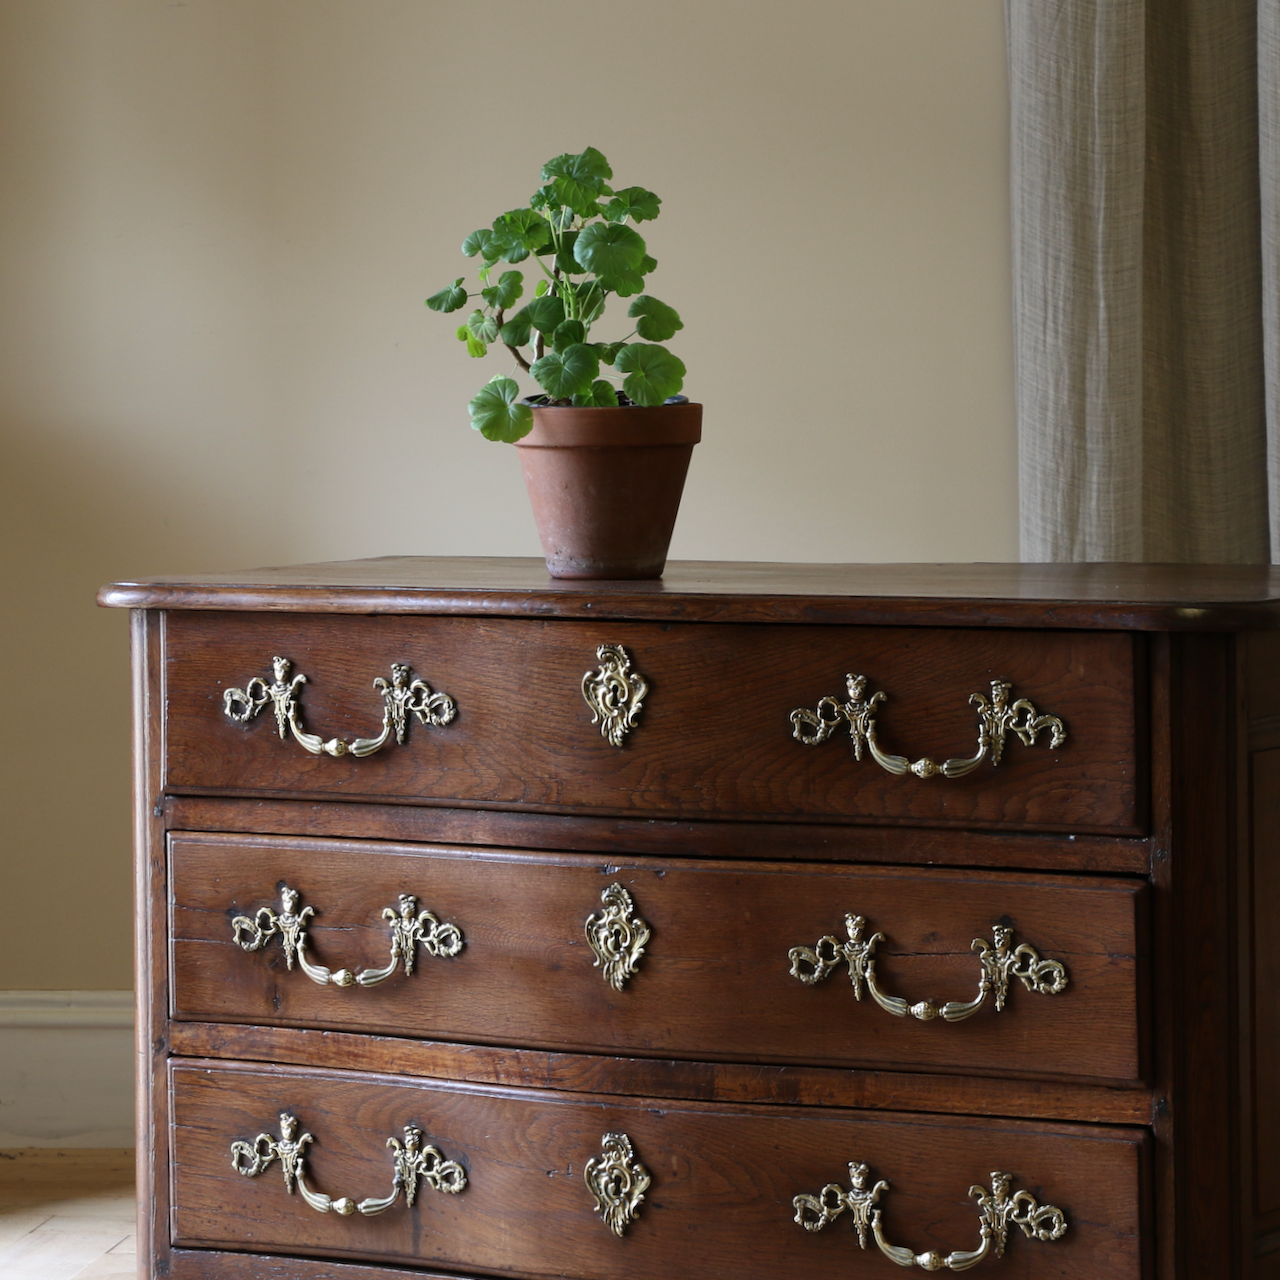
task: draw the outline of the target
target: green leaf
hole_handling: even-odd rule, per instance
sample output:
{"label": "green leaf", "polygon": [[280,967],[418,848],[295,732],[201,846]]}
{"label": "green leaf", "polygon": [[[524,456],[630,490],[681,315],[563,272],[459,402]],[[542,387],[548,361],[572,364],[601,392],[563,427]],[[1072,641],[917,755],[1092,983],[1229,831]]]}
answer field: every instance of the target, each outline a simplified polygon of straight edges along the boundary
{"label": "green leaf", "polygon": [[495,246],[499,249],[498,255],[513,264],[526,258],[532,253],[541,252],[551,242],[551,232],[546,219],[532,209],[522,208],[500,215],[493,223],[494,243],[489,246],[490,255]]}
{"label": "green leaf", "polygon": [[589,346],[580,343],[569,346],[562,352],[551,352],[534,362],[529,372],[554,399],[567,398],[588,390],[599,371],[599,360],[594,350]]}
{"label": "green leaf", "polygon": [[500,328],[500,340],[509,347],[519,347],[529,344],[532,326],[527,307],[516,314]]}
{"label": "green leaf", "polygon": [[629,344],[624,340],[611,343],[599,343],[593,344],[602,364],[613,365],[620,350]]}
{"label": "green leaf", "polygon": [[569,274],[580,274],[585,270],[573,255],[573,248],[579,233],[575,231],[568,231],[561,236],[561,246],[556,256],[555,263],[562,273]]}
{"label": "green leaf", "polygon": [[615,293],[620,297],[627,297],[641,292],[644,287],[644,277],[639,271],[631,270],[616,272],[599,276],[599,282],[604,289]]}
{"label": "green leaf", "polygon": [[546,279],[539,279],[535,288],[535,297],[541,297],[548,293],[550,285]]}
{"label": "green leaf", "polygon": [[654,258],[646,254],[640,265],[639,269],[642,274],[650,274],[658,265],[658,261]]}
{"label": "green leaf", "polygon": [[543,296],[532,301],[523,309],[523,313],[527,313],[531,324],[542,333],[550,335],[565,319],[563,301],[557,296]]}
{"label": "green leaf", "polygon": [[523,293],[523,274],[518,271],[506,271],[500,276],[498,284],[482,290],[481,294],[485,302],[496,309],[504,310],[511,306]]}
{"label": "green leaf", "polygon": [[603,216],[611,222],[620,222],[629,217],[636,223],[658,217],[661,200],[657,195],[640,187],[629,187],[617,192],[602,210]]}
{"label": "green leaf", "polygon": [[513,379],[498,374],[469,403],[471,426],[490,440],[513,442],[528,434],[532,427],[532,415],[529,406],[518,402],[519,386]]}
{"label": "green leaf", "polygon": [[426,306],[434,311],[446,313],[457,310],[464,306],[468,297],[467,292],[463,284],[465,277],[459,277],[454,284],[436,293],[426,300]]}
{"label": "green leaf", "polygon": [[566,320],[557,326],[552,335],[553,350],[562,351],[573,345],[582,343],[585,336],[585,327],[579,320]]}
{"label": "green leaf", "polygon": [[642,294],[633,301],[628,311],[629,316],[637,319],[636,329],[640,337],[652,342],[662,342],[671,338],[683,325],[676,311],[666,304],[651,296]]}
{"label": "green leaf", "polygon": [[592,187],[598,192],[612,176],[612,171],[603,153],[592,147],[588,147],[577,155],[566,153],[552,159],[543,166],[541,176],[543,183],[551,182],[558,178],[567,179]]}
{"label": "green leaf", "polygon": [[475,336],[467,323],[456,329],[456,337],[466,344],[469,355],[474,358],[481,358],[487,354],[487,345]]}
{"label": "green leaf", "polygon": [[466,327],[477,340],[483,343],[491,343],[498,340],[498,327],[496,319],[477,309],[468,318]]}
{"label": "green leaf", "polygon": [[638,405],[653,406],[662,404],[666,399],[679,393],[682,387],[686,368],[682,361],[660,345],[632,343],[621,348],[614,362],[614,368],[629,375],[623,383],[623,392]]}
{"label": "green leaf", "polygon": [[594,223],[582,229],[574,245],[574,255],[584,268],[602,276],[636,271],[646,256],[644,239],[630,227],[612,223]]}
{"label": "green leaf", "polygon": [[586,218],[596,216],[600,213],[600,184],[559,176],[541,187],[531,199],[532,207],[547,210],[567,209],[576,215]]}
{"label": "green leaf", "polygon": [[575,406],[605,407],[613,408],[618,407],[617,391],[612,384],[604,380],[595,380],[588,392],[575,394],[572,399]]}
{"label": "green leaf", "polygon": [[479,253],[490,263],[494,262],[502,255],[495,244],[493,232],[487,228],[481,228],[473,232],[464,239],[462,246],[462,252],[469,257],[474,257]]}

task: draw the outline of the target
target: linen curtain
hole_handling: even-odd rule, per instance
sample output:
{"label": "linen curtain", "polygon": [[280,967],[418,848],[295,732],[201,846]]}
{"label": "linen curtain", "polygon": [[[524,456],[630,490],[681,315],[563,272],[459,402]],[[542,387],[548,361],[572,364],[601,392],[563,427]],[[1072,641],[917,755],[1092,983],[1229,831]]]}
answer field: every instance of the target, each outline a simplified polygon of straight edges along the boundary
{"label": "linen curtain", "polygon": [[1029,561],[1137,561],[1255,563],[1280,560],[1280,261],[1280,0],[1006,0],[1010,59],[1016,363],[1023,559]]}

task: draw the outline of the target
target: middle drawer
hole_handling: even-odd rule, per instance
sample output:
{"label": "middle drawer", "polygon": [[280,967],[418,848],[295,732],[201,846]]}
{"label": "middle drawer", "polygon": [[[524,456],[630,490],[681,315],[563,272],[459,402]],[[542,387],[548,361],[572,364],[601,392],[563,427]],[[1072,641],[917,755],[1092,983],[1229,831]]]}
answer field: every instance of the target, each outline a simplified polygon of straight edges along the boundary
{"label": "middle drawer", "polygon": [[172,1010],[175,1019],[307,1027],[556,1050],[702,1059],[906,1068],[1136,1084],[1142,1076],[1139,1012],[1144,884],[1140,881],[960,870],[646,859],[313,839],[177,833],[170,836]]}

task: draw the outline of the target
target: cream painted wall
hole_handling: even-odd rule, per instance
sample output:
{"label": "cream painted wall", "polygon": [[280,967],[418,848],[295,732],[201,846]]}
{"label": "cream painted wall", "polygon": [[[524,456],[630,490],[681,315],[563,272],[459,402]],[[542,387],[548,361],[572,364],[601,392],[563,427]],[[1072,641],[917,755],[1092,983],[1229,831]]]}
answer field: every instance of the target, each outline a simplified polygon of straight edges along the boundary
{"label": "cream painted wall", "polygon": [[647,185],[664,197],[663,217],[645,230],[659,264],[653,291],[681,311],[687,327],[672,344],[690,367],[687,390],[708,407],[672,555],[797,560],[985,560],[1016,558],[1016,463],[1010,352],[1005,80],[1001,0],[740,0],[734,6],[655,0],[636,6],[499,0],[472,7],[425,0],[0,0],[0,513],[5,547],[3,784],[4,986],[103,989],[129,985],[128,714],[125,617],[93,609],[93,589],[116,576],[394,553],[537,554],[514,453],[467,430],[465,402],[501,362],[471,362],[422,299],[464,270],[460,238],[533,190],[541,162],[561,149],[602,148],[621,183]]}

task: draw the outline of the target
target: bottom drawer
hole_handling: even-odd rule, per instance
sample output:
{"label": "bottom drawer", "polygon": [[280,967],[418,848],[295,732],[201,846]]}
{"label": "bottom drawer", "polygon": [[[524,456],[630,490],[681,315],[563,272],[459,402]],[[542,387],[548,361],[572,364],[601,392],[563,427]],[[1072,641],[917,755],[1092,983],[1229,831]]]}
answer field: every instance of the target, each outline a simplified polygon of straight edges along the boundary
{"label": "bottom drawer", "polygon": [[[518,1277],[579,1277],[583,1280],[697,1280],[732,1275],[738,1280],[846,1280],[850,1272],[894,1276],[894,1265],[963,1270],[983,1249],[991,1262],[1003,1232],[1007,1243],[1003,1266],[1009,1277],[1139,1280],[1143,1130],[766,1106],[742,1107],[505,1089],[349,1073],[190,1062],[172,1064],[174,1244],[179,1246],[359,1259]],[[292,1194],[287,1190],[280,1139],[291,1137],[302,1151]],[[413,1170],[417,1174],[414,1206],[406,1204]],[[183,1275],[206,1275],[192,1260]]]}

